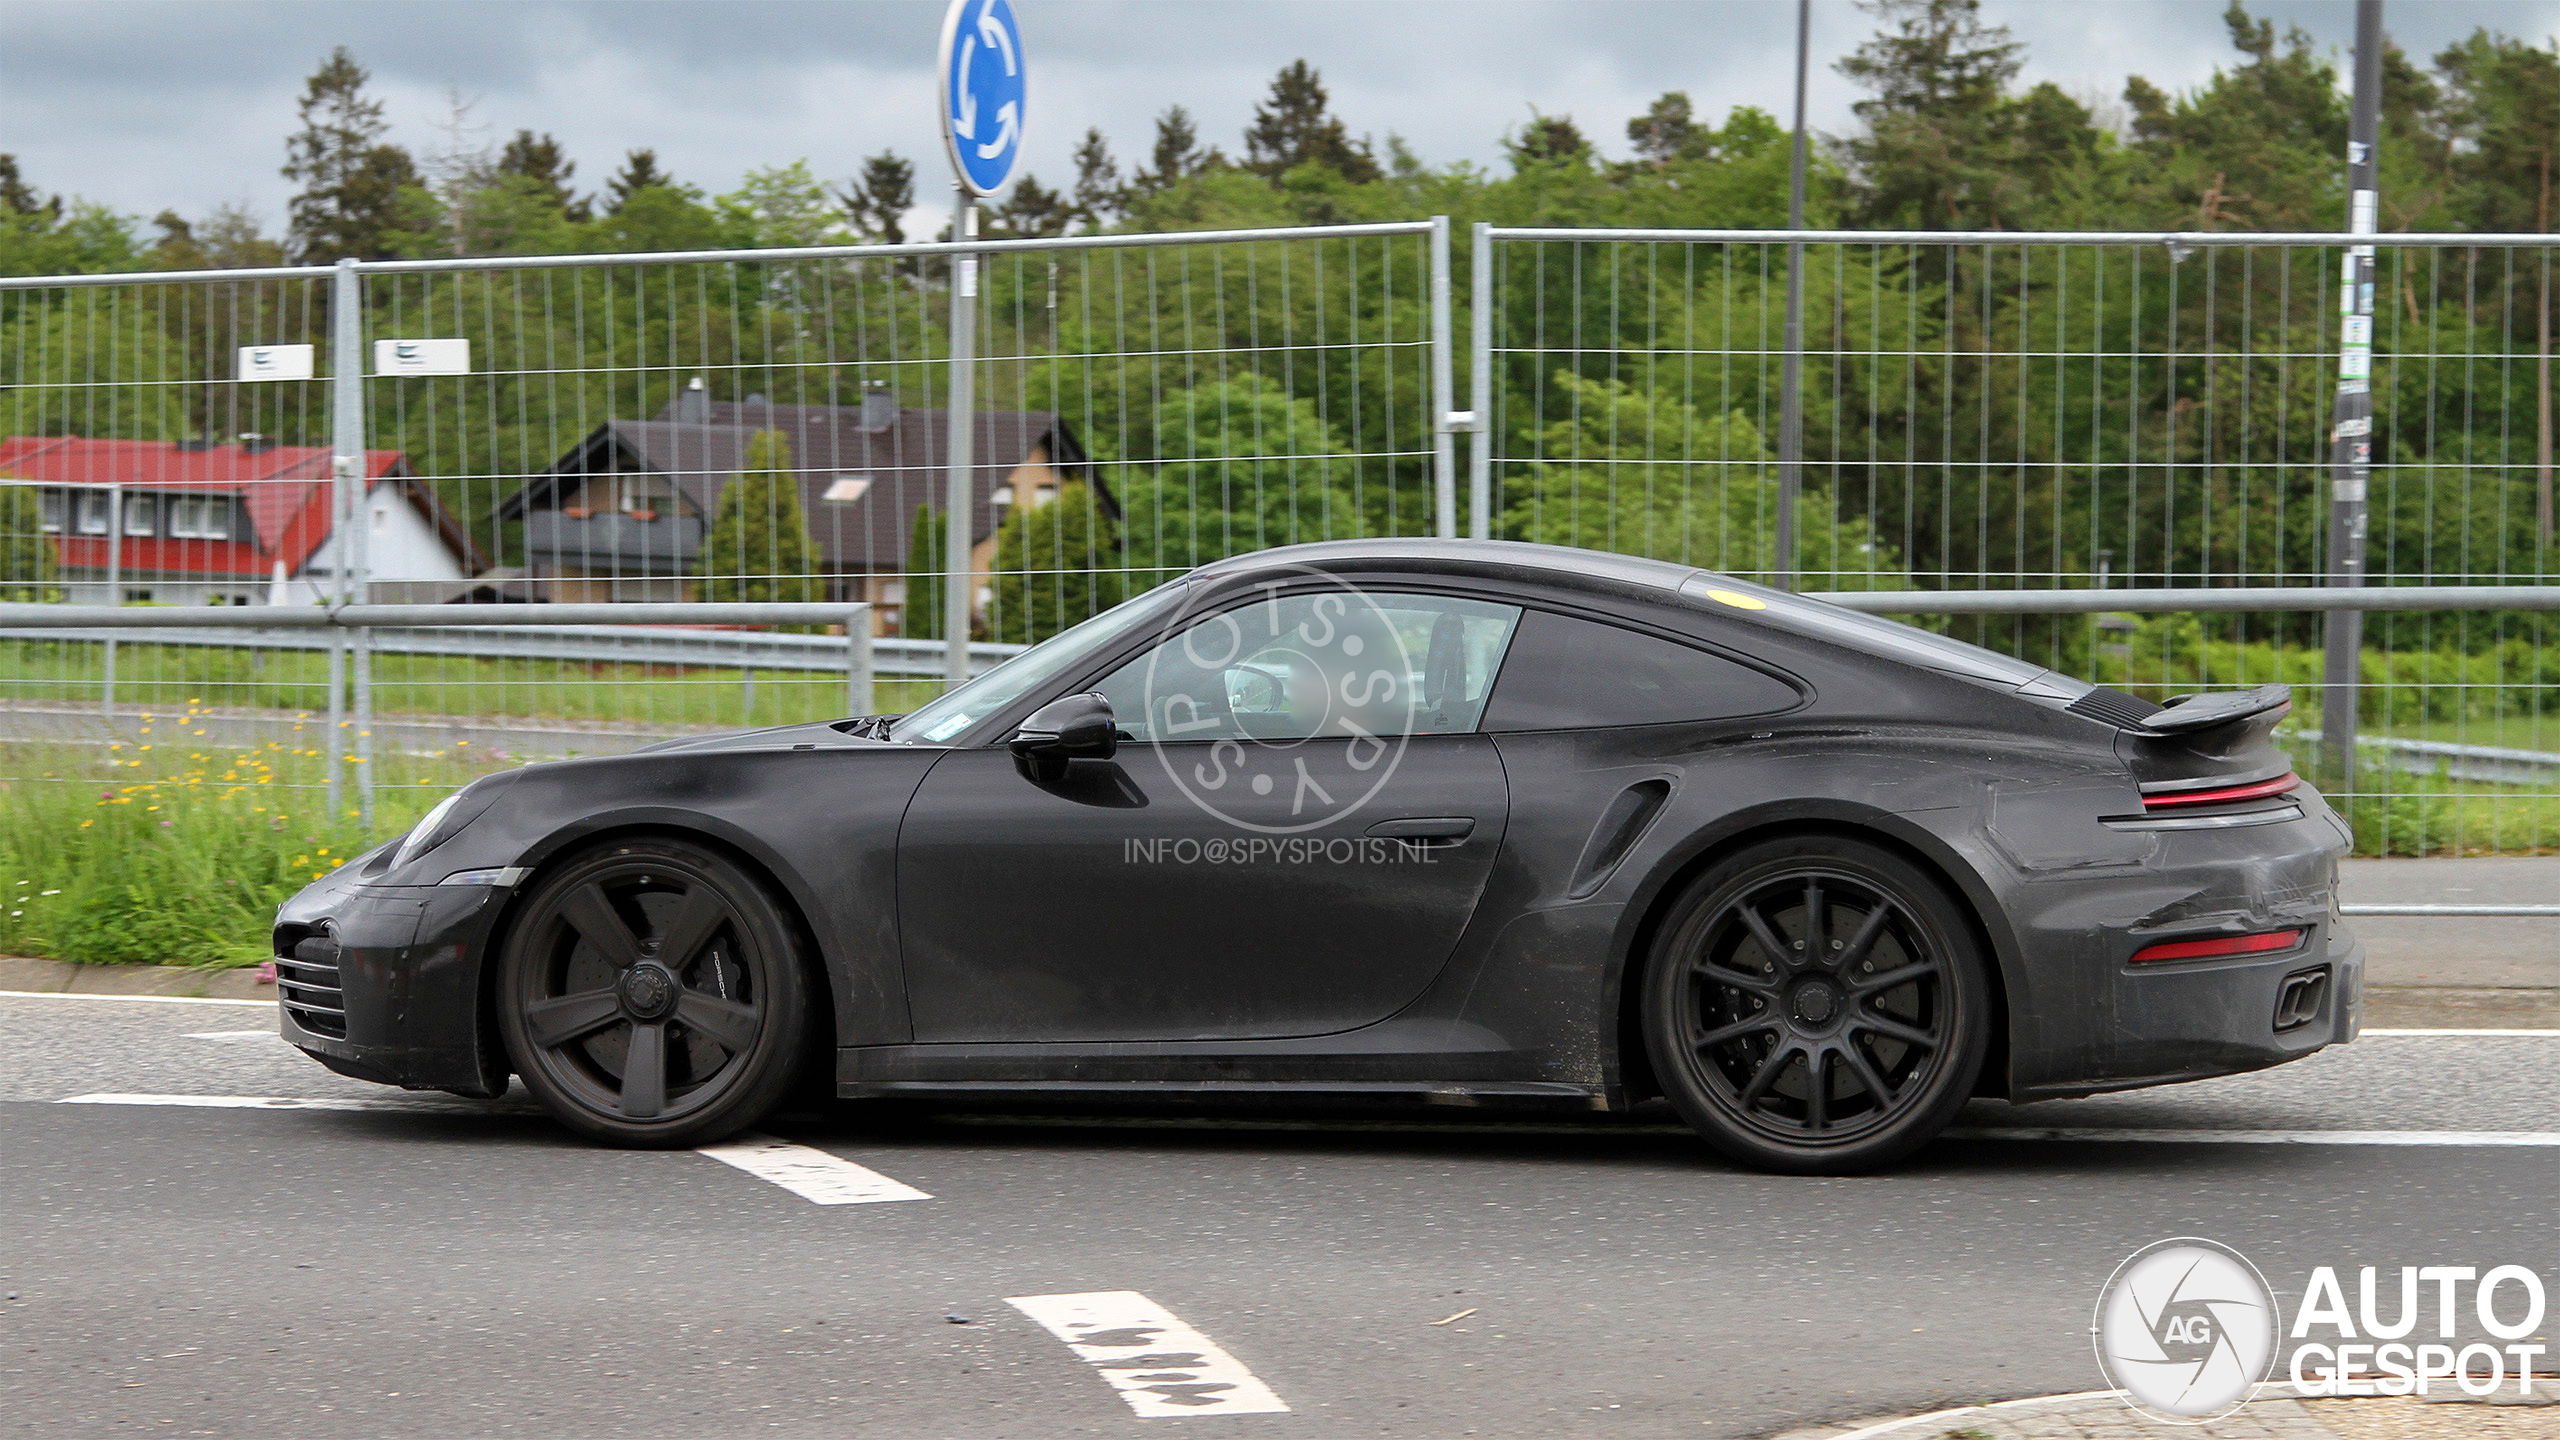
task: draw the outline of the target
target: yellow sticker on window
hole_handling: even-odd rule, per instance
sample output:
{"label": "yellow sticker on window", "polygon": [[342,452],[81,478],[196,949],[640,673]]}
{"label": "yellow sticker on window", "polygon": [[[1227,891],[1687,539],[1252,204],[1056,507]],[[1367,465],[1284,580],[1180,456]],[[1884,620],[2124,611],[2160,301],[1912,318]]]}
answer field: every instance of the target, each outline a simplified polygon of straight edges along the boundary
{"label": "yellow sticker on window", "polygon": [[1767,608],[1766,602],[1751,596],[1733,591],[1721,589],[1709,589],[1706,593],[1713,599],[1726,605],[1748,610],[1763,610]]}

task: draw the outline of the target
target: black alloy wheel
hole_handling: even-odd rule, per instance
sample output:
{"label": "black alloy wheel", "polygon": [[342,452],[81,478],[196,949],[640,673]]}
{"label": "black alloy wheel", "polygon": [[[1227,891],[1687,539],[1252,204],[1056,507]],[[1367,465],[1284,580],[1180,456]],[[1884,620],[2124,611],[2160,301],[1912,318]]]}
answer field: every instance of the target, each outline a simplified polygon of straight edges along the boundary
{"label": "black alloy wheel", "polygon": [[1744,1164],[1799,1173],[1854,1173],[1898,1160],[1945,1128],[1970,1094],[1984,1054],[1992,1014],[1982,952],[1965,914],[1935,879],[1890,850],[1840,837],[1800,837],[1757,845],[1714,867],[1684,896],[1650,959],[1645,1012],[1647,1044],[1657,1078],[1676,1108],[1710,1143]]}
{"label": "black alloy wheel", "polygon": [[555,1119],[593,1138],[628,1147],[672,1147],[705,1144],[755,1123],[786,1094],[809,1051],[809,984],[806,960],[790,919],[760,881],[714,850],[671,838],[606,844],[562,862],[538,882],[511,930],[499,964],[499,1021],[514,1068]]}

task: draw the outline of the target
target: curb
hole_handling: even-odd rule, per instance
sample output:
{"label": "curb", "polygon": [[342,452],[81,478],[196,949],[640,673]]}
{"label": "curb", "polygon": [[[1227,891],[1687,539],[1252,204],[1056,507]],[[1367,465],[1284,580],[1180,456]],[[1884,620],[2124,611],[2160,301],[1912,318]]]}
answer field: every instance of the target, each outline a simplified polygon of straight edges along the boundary
{"label": "curb", "polygon": [[257,983],[254,968],[215,970],[176,966],[84,965],[36,958],[0,956],[0,991],[47,994],[273,1001],[277,993],[273,983]]}

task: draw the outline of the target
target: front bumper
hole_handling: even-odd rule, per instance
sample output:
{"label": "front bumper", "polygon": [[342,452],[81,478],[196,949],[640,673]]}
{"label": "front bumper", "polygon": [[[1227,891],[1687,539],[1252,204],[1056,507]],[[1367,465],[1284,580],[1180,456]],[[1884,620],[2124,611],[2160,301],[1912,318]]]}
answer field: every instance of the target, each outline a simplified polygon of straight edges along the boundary
{"label": "front bumper", "polygon": [[409,1089],[440,1089],[484,1098],[503,1092],[508,1072],[493,1016],[483,999],[482,964],[511,891],[490,885],[369,886],[338,878],[360,869],[354,864],[299,894],[280,910],[276,931],[282,1037],[339,1074]]}

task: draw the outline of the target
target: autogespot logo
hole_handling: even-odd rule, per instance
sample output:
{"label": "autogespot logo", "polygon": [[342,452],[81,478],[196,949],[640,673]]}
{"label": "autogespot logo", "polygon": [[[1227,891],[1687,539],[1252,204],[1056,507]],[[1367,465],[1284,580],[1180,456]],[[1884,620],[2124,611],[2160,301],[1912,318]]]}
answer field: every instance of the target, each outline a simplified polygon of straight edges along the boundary
{"label": "autogespot logo", "polygon": [[2258,1269],[2235,1251],[2210,1240],[2182,1238],[2159,1242],[2136,1253],[2115,1270],[2101,1293],[2092,1333],[2102,1372],[2138,1412],[2167,1423],[2201,1424],[2236,1411],[2269,1372],[2281,1321],[2272,1292]]}
{"label": "autogespot logo", "polygon": [[1349,817],[1384,789],[1401,759],[1417,713],[1416,664],[1397,617],[1336,575],[1302,568],[1294,578],[1263,585],[1260,599],[1212,614],[1178,613],[1166,623],[1146,669],[1144,693],[1150,747],[1165,772],[1199,809],[1241,829],[1266,835],[1297,835]]}

